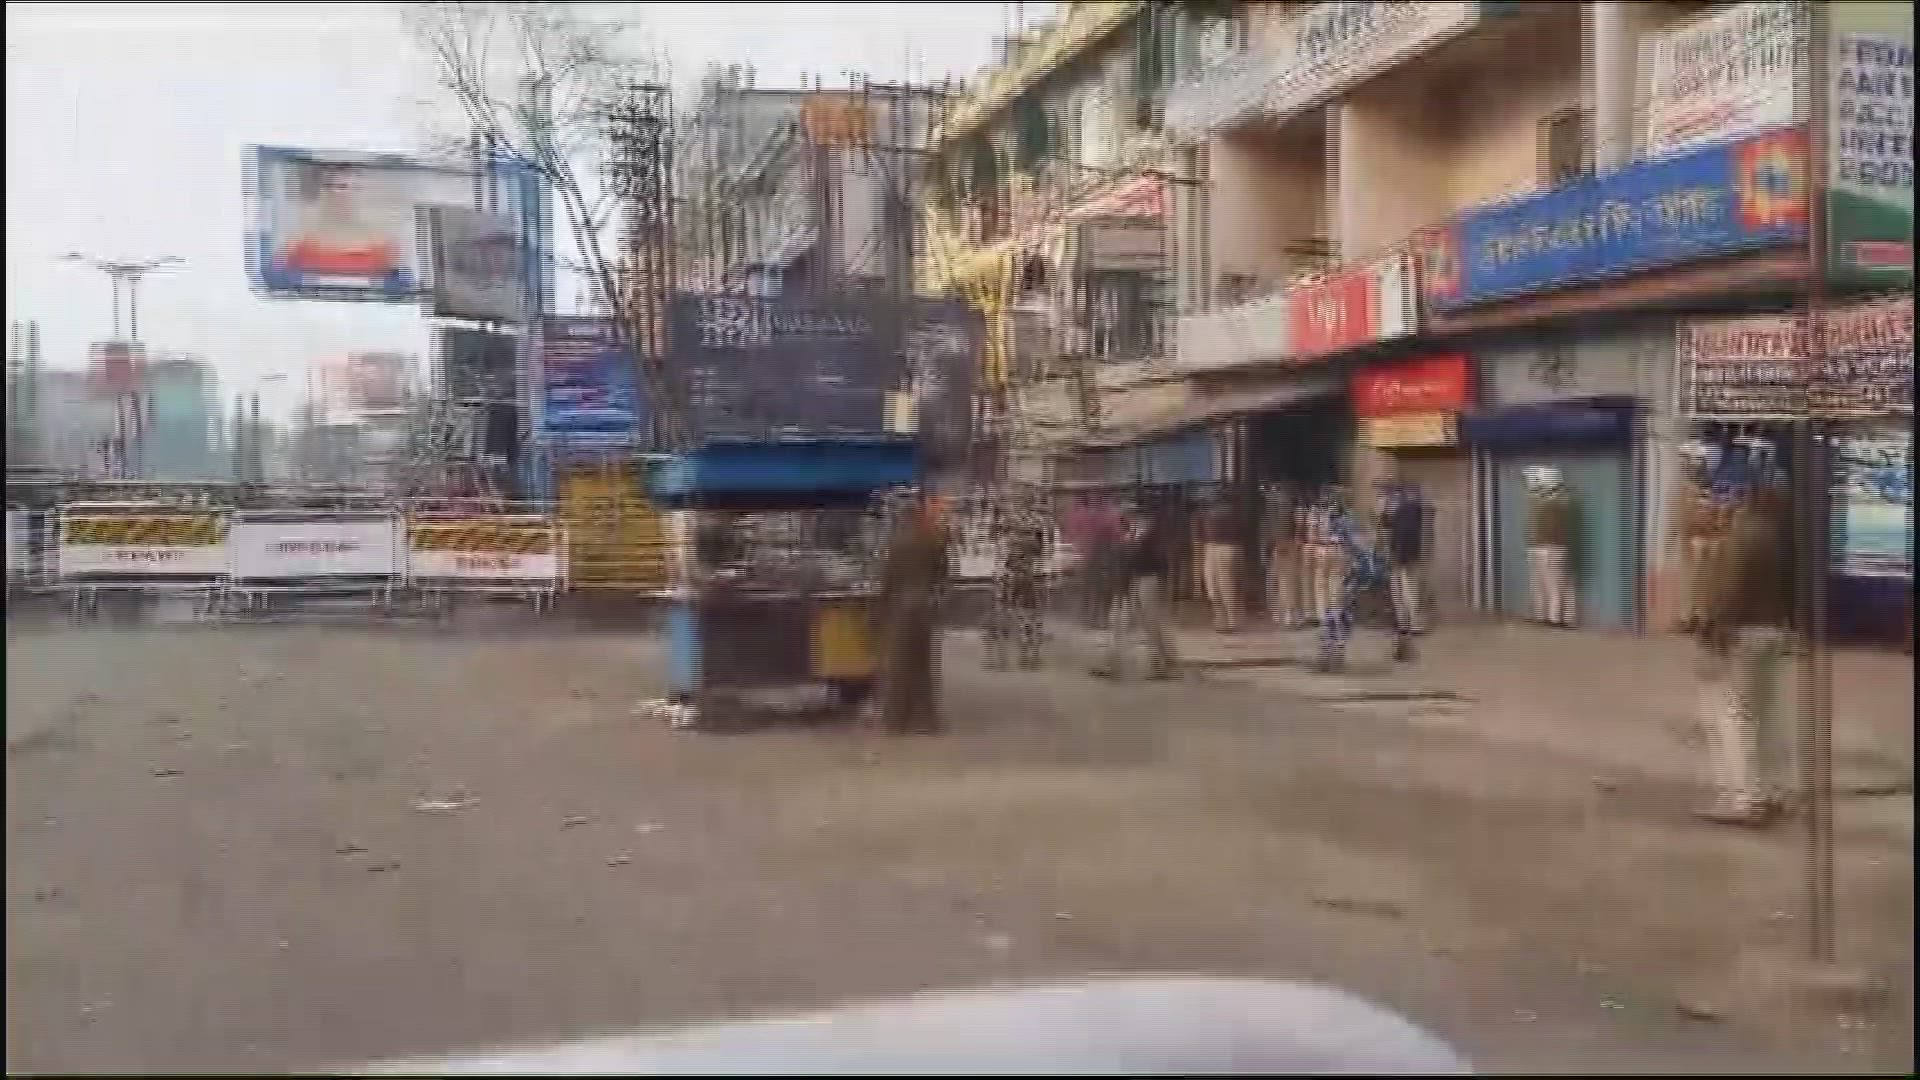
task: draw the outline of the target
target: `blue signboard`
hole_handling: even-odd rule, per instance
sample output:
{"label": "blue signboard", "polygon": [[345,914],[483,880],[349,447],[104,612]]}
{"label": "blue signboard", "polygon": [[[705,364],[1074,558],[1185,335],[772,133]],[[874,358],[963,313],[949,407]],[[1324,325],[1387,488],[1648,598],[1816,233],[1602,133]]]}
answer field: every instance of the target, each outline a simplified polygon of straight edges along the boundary
{"label": "blue signboard", "polygon": [[610,321],[602,317],[556,316],[543,319],[536,347],[536,430],[541,440],[555,446],[582,448],[636,445],[643,427],[644,414],[636,365],[630,352],[619,347]]}
{"label": "blue signboard", "polygon": [[1808,181],[1805,131],[1797,128],[1780,130],[1664,158],[1640,162],[1607,175],[1588,178],[1545,193],[1471,210],[1425,238],[1423,293],[1429,304],[1441,311],[1800,240],[1807,229]]}

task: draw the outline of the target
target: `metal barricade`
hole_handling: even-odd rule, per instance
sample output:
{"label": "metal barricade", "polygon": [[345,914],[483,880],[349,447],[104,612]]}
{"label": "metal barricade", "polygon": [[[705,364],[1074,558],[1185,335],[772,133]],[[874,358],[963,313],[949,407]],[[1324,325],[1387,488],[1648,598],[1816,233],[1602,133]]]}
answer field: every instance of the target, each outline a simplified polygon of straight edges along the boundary
{"label": "metal barricade", "polygon": [[567,534],[551,514],[506,511],[482,513],[457,508],[412,510],[406,515],[405,577],[410,590],[429,606],[445,607],[456,594],[516,597],[530,601],[537,611],[549,608],[567,585]]}
{"label": "metal barricade", "polygon": [[56,585],[70,597],[75,615],[97,612],[101,592],[142,593],[185,592],[207,601],[223,589],[228,571],[228,513],[218,509],[185,509],[172,504],[139,503],[76,503],[62,506],[57,515],[52,570]]}
{"label": "metal barricade", "polygon": [[402,516],[392,509],[273,509],[239,511],[232,515],[228,538],[229,558],[225,608],[265,609],[273,596],[316,598],[367,598],[386,611],[405,576],[405,532]]}

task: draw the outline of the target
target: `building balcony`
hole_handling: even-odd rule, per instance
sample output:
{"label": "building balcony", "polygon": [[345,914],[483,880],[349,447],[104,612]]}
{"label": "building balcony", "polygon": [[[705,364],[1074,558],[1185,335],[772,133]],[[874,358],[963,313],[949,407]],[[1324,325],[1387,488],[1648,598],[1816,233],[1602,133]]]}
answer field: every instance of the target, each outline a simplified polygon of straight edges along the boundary
{"label": "building balcony", "polygon": [[1177,321],[1174,366],[1184,372],[1206,372],[1285,360],[1291,335],[1292,306],[1286,293],[1278,293],[1200,313],[1181,316]]}
{"label": "building balcony", "polygon": [[1471,0],[1435,0],[1423,3],[1378,3],[1359,0],[1325,0],[1278,24],[1269,40],[1233,54],[1180,81],[1168,94],[1165,125],[1170,135],[1182,143],[1196,142],[1254,125],[1277,126],[1468,30],[1498,6]]}

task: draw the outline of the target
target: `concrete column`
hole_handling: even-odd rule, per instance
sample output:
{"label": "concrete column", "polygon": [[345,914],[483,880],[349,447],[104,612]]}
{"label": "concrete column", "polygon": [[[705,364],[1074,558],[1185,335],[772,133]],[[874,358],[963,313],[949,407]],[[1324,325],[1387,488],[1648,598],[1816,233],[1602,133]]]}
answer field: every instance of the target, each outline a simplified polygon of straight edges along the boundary
{"label": "concrete column", "polygon": [[1645,30],[1655,21],[1659,5],[1620,0],[1595,0],[1583,10],[1584,53],[1587,58],[1587,96],[1593,112],[1597,169],[1602,172],[1618,169],[1634,159],[1637,108],[1640,96],[1638,48]]}

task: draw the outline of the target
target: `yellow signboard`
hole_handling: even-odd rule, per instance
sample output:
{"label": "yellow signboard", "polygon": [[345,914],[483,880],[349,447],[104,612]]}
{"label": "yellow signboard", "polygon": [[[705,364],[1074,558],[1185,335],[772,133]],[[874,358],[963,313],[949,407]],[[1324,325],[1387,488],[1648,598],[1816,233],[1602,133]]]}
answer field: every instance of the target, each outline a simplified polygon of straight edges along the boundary
{"label": "yellow signboard", "polygon": [[1457,440],[1457,416],[1449,412],[1418,412],[1363,420],[1367,445],[1380,449],[1424,447],[1446,447],[1455,445]]}

